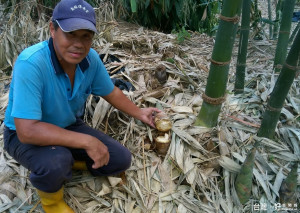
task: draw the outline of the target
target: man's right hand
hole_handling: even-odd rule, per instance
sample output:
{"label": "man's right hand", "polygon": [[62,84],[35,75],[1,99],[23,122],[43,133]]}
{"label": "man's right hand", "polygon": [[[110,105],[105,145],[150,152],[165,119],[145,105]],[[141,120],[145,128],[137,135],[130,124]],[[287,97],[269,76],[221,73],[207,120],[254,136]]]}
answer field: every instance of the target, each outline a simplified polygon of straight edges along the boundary
{"label": "man's right hand", "polygon": [[110,156],[108,150],[107,146],[102,143],[101,141],[96,138],[91,136],[92,138],[92,140],[87,144],[87,148],[85,149],[88,155],[94,162],[94,163],[92,166],[93,169],[97,169],[103,166],[108,164]]}

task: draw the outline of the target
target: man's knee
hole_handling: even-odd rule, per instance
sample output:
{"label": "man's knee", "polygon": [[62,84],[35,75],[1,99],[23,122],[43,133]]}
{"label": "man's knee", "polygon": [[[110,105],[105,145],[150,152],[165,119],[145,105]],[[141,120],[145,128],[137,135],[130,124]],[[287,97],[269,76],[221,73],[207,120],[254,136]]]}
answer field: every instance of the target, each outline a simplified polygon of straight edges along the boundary
{"label": "man's knee", "polygon": [[132,157],[130,152],[127,148],[125,152],[124,150],[123,156],[123,160],[121,160],[123,168],[123,170],[127,170],[131,165]]}
{"label": "man's knee", "polygon": [[98,169],[92,169],[91,166],[93,162],[88,162],[88,167],[93,176],[104,176],[115,175],[120,173],[126,170],[130,167],[131,163],[131,155],[130,151],[127,148],[123,147],[118,153],[114,153],[114,155],[111,155],[110,158],[108,165],[102,167]]}
{"label": "man's knee", "polygon": [[124,171],[128,169],[131,165],[131,153],[127,148],[122,146],[120,150],[118,150],[117,154],[111,157],[114,159],[110,159],[110,163],[108,165],[109,167],[114,168],[115,171],[112,171],[112,173],[116,173]]}
{"label": "man's knee", "polygon": [[72,175],[72,169],[73,159],[72,155],[66,148],[62,147],[52,146],[46,156],[40,156],[35,160],[39,160],[33,165],[31,170],[30,179],[33,185],[39,189],[46,192],[54,192],[60,189],[63,183],[67,180],[71,179]]}

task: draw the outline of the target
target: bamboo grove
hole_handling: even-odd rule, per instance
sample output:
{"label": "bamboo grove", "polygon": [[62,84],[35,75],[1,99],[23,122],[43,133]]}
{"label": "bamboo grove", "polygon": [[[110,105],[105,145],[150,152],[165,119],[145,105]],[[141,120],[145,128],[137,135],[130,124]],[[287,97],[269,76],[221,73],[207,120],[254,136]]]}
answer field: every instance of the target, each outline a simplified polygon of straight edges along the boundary
{"label": "bamboo grove", "polygon": [[285,59],[287,52],[288,45],[290,32],[291,26],[291,21],[294,9],[295,1],[296,0],[285,0],[283,4],[282,17],[281,23],[280,25],[278,41],[276,49],[275,59],[274,60],[274,64],[275,72],[279,72],[281,69],[285,60]]}
{"label": "bamboo grove", "polygon": [[202,106],[195,124],[210,127],[216,126],[222,103],[225,99],[225,94],[226,86],[228,78],[229,66],[231,60],[233,45],[235,40],[235,36],[237,31],[238,25],[242,2],[242,0],[228,0],[224,2],[222,10],[220,17],[220,20],[212,55],[211,60],[210,70],[208,78],[205,92],[202,96],[203,100]]}
{"label": "bamboo grove", "polygon": [[236,70],[235,89],[234,87],[235,93],[242,93],[244,90],[245,73],[246,67],[247,50],[250,27],[250,18],[251,0],[245,0],[243,1],[242,12],[242,16],[240,32],[240,36],[238,53],[238,57],[237,61]]}
{"label": "bamboo grove", "polygon": [[[217,125],[218,119],[222,104],[226,97],[226,86],[228,78],[228,72],[237,30],[238,22],[233,22],[234,18],[239,17],[241,6],[243,12],[240,33],[239,47],[237,61],[235,87],[235,93],[243,93],[244,87],[248,40],[250,21],[250,13],[251,1],[244,0],[242,5],[242,1],[237,1],[225,0],[220,17],[219,26],[212,55],[209,75],[207,81],[206,89],[203,95],[203,104],[196,120],[195,124],[200,126],[213,127]],[[300,46],[297,42],[297,36],[295,38],[286,63],[284,63],[286,57],[286,53],[288,49],[289,37],[291,26],[291,20],[294,9],[295,0],[287,0],[283,2],[282,20],[280,24],[279,34],[274,61],[275,73],[282,66],[282,70],[278,78],[266,110],[264,114],[262,123],[258,133],[259,136],[273,138],[277,122],[279,118],[280,112],[290,87],[294,79],[299,61],[299,50]],[[229,5],[230,9],[227,8],[227,4]],[[281,4],[280,0],[277,3]],[[274,33],[277,32],[275,28]]]}
{"label": "bamboo grove", "polygon": [[[274,60],[274,73],[280,72],[263,114],[261,124],[257,134],[258,137],[274,138],[276,126],[287,95],[299,69],[300,51],[300,36],[299,23],[290,38],[291,23],[292,15],[294,10],[295,0],[278,0],[276,16],[276,19],[282,17],[282,21],[278,20],[276,26],[280,26],[279,33],[276,28],[270,25],[269,32],[269,38],[277,38],[277,33],[279,34],[278,38]],[[220,18],[219,26],[213,51],[208,79],[205,92],[203,95],[203,103],[195,124],[200,126],[213,127],[217,125],[218,119],[222,104],[226,96],[226,87],[229,65],[232,53],[234,40],[236,35],[237,23],[232,22],[233,18],[239,16],[241,1],[237,1],[225,0]],[[242,8],[242,19],[236,70],[235,89],[234,87],[235,94],[243,93],[245,76],[248,40],[250,21],[250,14],[251,0],[244,0]],[[253,170],[255,159],[255,153],[259,145],[257,140],[254,147],[248,154],[239,172],[235,181],[235,189],[241,205],[247,203],[251,196],[252,186]],[[291,205],[296,203],[297,173],[298,161],[291,164],[291,169],[287,177],[281,186],[279,193],[280,201],[284,203],[290,202]],[[293,42],[290,49],[287,58],[286,56],[288,48],[289,40]],[[271,19],[270,13],[271,9],[270,1],[268,1],[269,19]],[[231,10],[227,10],[227,4],[231,6]],[[279,11],[282,6],[282,15]]]}

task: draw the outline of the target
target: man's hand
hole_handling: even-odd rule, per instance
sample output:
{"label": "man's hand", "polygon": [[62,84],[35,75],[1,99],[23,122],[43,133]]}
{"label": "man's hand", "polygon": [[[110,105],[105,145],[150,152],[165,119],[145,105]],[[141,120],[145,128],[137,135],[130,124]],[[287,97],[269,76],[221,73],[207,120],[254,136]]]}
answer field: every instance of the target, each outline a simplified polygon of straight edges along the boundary
{"label": "man's hand", "polygon": [[142,108],[141,110],[141,114],[139,118],[141,121],[145,123],[154,128],[156,128],[154,121],[155,113],[158,113],[162,111],[156,108],[151,107],[149,108]]}
{"label": "man's hand", "polygon": [[113,91],[108,95],[103,97],[106,101],[107,101],[113,106],[123,112],[135,118],[140,120],[145,123],[154,128],[156,128],[154,122],[154,116],[155,112],[161,112],[159,109],[151,107],[149,108],[143,108],[141,109],[126,97],[123,93],[119,88],[115,87]]}
{"label": "man's hand", "polygon": [[92,166],[93,169],[97,169],[103,166],[108,164],[110,156],[108,150],[107,146],[102,143],[101,141],[94,137],[93,136],[91,141],[90,141],[85,149],[88,155],[94,162],[94,163]]}

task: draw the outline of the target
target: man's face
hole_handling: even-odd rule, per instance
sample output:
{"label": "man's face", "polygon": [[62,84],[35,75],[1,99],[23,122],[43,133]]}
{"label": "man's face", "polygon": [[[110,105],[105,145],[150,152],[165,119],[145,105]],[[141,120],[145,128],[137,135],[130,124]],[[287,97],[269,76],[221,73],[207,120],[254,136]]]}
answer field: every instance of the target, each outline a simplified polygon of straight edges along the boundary
{"label": "man's face", "polygon": [[56,54],[58,59],[60,63],[64,69],[68,67],[70,67],[70,65],[75,65],[81,62],[87,55],[90,49],[92,42],[92,41],[94,34],[92,31],[86,30],[78,30],[71,32],[64,32],[59,28],[59,26],[57,30],[54,29],[53,23],[50,23],[50,30],[51,36],[53,39],[53,43]]}

